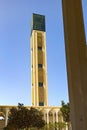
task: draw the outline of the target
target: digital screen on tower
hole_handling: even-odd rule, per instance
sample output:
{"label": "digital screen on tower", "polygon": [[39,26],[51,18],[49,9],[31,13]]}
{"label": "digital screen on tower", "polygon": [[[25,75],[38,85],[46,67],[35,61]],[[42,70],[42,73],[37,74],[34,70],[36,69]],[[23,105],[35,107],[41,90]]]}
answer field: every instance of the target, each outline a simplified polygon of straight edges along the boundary
{"label": "digital screen on tower", "polygon": [[31,25],[32,30],[34,30],[45,31],[45,16],[37,14],[33,14],[33,17]]}

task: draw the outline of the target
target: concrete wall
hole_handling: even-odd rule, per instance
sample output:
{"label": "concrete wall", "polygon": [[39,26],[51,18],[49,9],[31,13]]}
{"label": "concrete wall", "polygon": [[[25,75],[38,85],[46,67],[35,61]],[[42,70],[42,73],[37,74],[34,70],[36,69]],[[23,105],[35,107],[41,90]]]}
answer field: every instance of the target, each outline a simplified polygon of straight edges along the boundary
{"label": "concrete wall", "polygon": [[82,5],[81,0],[62,0],[63,13],[64,27],[65,41],[66,57],[67,67],[68,83],[69,97],[70,101],[71,113],[72,129],[75,130],[87,130],[87,93],[87,65],[86,48],[86,42],[85,35],[83,18],[82,9]]}

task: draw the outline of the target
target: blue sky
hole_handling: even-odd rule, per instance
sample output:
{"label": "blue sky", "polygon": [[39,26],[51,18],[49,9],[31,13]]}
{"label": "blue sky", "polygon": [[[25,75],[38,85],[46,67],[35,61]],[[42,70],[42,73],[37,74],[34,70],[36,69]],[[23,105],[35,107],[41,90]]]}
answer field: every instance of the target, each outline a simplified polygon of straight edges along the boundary
{"label": "blue sky", "polygon": [[[48,80],[48,95],[49,105],[55,106],[59,106],[61,103],[61,99],[68,103],[68,87],[67,82],[66,65],[65,52],[64,37],[63,26],[62,15],[62,11],[61,0],[9,0],[0,0],[0,105],[17,105],[19,101],[20,103],[24,103],[24,105],[31,105],[31,76],[30,55],[30,23],[32,15],[32,13],[35,13],[45,15],[46,19],[46,38],[47,56],[47,60]],[[87,5],[87,1],[83,0],[83,7],[85,24],[85,28],[86,28],[85,32],[87,32],[87,15],[86,11]]]}

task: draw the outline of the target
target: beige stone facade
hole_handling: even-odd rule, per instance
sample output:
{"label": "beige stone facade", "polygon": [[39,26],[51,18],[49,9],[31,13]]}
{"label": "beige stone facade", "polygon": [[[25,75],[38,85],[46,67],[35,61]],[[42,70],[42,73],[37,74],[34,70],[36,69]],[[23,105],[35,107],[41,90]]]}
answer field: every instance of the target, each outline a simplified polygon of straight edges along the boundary
{"label": "beige stone facade", "polygon": [[32,84],[32,105],[37,106],[39,106],[41,102],[45,106],[49,105],[48,104],[48,94],[47,79],[47,73],[46,58],[46,36],[45,32],[41,31],[39,31],[33,30],[31,38],[31,66],[32,82],[31,80]]}

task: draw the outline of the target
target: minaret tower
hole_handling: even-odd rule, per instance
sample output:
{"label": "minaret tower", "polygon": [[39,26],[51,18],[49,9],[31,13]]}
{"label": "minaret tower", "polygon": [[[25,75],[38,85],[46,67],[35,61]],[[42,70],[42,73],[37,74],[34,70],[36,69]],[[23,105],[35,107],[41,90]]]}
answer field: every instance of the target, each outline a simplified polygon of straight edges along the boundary
{"label": "minaret tower", "polygon": [[31,49],[31,73],[32,77],[31,75],[32,82],[31,80],[32,86],[32,105],[35,106],[47,106],[48,104],[48,94],[47,77],[47,71],[46,54],[46,40],[45,23],[45,16],[37,14],[33,14],[32,18],[31,27],[31,35],[30,39]]}

